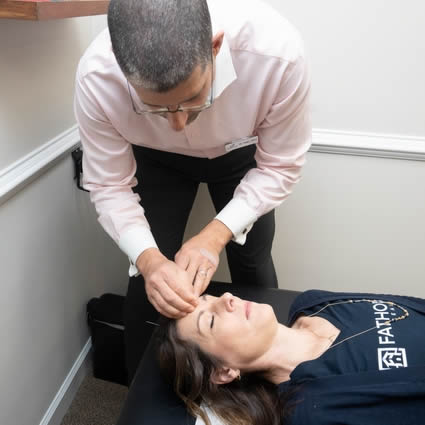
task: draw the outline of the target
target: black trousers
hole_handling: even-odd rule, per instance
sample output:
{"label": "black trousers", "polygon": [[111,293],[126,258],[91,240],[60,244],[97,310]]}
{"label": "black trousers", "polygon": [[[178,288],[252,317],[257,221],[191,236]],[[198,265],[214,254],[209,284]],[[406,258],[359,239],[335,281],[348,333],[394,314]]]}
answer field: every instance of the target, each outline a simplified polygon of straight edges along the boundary
{"label": "black trousers", "polygon": [[[172,261],[181,246],[186,225],[200,183],[206,183],[215,208],[218,213],[232,198],[235,188],[250,169],[256,166],[254,155],[256,146],[248,146],[214,159],[199,158],[165,152],[137,146],[132,146],[137,164],[137,172],[138,186],[133,190],[140,194],[142,204],[153,234],[161,252]],[[274,210],[258,219],[248,234],[245,245],[239,245],[232,241],[225,248],[232,282],[245,285],[253,285],[277,288],[277,279],[272,259],[271,250],[275,229]],[[135,373],[139,362],[154,329],[153,325],[146,324],[146,320],[156,322],[158,314],[148,300],[144,288],[143,276],[130,278],[124,312],[127,367],[130,383]]]}

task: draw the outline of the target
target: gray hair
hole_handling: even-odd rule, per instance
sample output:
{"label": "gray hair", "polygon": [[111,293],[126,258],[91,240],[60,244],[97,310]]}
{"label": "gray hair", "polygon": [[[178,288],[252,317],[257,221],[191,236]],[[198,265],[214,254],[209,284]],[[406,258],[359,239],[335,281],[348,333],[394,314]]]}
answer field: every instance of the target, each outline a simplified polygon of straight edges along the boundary
{"label": "gray hair", "polygon": [[134,86],[160,92],[167,92],[189,78],[196,66],[200,65],[203,69],[211,62],[212,36],[212,29],[210,16],[206,0],[111,0],[108,12],[108,24],[114,54],[123,73]]}

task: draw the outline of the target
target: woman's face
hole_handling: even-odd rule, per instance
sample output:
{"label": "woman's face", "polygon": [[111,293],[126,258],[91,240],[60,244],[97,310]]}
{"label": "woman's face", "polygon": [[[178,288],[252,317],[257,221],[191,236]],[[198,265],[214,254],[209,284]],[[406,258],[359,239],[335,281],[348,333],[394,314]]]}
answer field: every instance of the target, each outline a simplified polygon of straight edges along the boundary
{"label": "woman's face", "polygon": [[278,323],[273,310],[271,306],[243,300],[229,293],[225,293],[220,298],[204,294],[200,299],[197,308],[191,313],[181,319],[177,320],[177,330],[180,337],[184,340],[189,340],[197,343],[202,350],[219,358],[228,366],[236,368],[246,368],[254,361],[260,358],[271,346],[278,329]]}

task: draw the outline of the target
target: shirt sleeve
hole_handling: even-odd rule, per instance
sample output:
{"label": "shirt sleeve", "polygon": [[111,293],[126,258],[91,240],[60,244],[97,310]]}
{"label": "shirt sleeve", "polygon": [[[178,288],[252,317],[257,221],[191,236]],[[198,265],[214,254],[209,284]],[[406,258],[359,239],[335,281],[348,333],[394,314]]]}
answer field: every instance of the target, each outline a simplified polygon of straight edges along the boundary
{"label": "shirt sleeve", "polygon": [[297,60],[288,65],[285,71],[276,97],[267,114],[256,130],[258,141],[255,158],[258,166],[250,170],[241,181],[235,191],[233,198],[216,217],[226,225],[233,233],[235,243],[245,244],[247,234],[256,220],[282,203],[290,194],[294,185],[300,180],[301,169],[305,162],[306,153],[311,145],[312,131],[310,103],[310,75],[309,68],[304,58],[300,56]]}
{"label": "shirt sleeve", "polygon": [[138,184],[135,177],[136,165],[131,144],[118,133],[107,118],[95,95],[97,88],[96,81],[82,76],[77,72],[74,103],[74,111],[79,127],[81,141],[83,149],[83,187],[90,191],[90,197],[95,206],[98,216],[98,220],[104,229],[128,256],[130,261],[130,276],[138,273],[134,265],[139,255],[146,249],[152,247],[157,247],[142,207],[139,203],[140,196],[131,190]]}

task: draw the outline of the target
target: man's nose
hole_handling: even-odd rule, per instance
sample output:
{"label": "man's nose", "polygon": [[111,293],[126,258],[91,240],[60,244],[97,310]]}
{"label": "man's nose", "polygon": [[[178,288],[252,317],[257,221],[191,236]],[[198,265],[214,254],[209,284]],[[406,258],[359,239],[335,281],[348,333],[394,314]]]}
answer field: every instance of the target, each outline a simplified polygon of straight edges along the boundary
{"label": "man's nose", "polygon": [[184,129],[186,125],[188,118],[188,114],[189,113],[180,111],[178,112],[172,113],[168,113],[167,115],[167,119],[169,123],[173,130],[178,131],[180,131]]}

